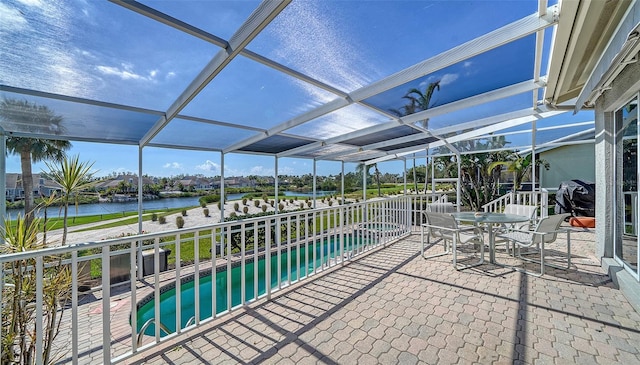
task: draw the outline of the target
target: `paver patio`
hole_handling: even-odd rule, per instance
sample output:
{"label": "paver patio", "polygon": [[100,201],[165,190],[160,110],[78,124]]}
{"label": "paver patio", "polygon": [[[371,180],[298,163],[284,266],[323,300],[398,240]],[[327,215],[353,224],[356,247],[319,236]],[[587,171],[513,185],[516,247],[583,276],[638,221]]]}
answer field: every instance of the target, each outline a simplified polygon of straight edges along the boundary
{"label": "paver patio", "polygon": [[[125,361],[134,364],[256,363],[394,364],[435,363],[521,363],[640,364],[640,317],[603,271],[593,253],[593,231],[572,234],[573,268],[568,271],[550,269],[540,278],[489,264],[462,271],[453,270],[449,256],[426,260],[418,254],[420,238],[414,235],[275,295],[271,302],[260,301],[195,331]],[[498,259],[506,259],[506,255],[498,253]]]}

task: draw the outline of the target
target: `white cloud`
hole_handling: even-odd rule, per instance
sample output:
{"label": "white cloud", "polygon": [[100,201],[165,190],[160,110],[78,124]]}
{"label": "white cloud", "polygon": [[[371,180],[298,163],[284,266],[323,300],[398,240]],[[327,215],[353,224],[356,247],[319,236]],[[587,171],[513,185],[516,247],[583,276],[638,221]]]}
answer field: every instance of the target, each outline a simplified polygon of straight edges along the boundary
{"label": "white cloud", "polygon": [[220,165],[216,163],[209,160],[208,160],[203,163],[204,164],[197,165],[194,167],[198,170],[201,170],[206,171],[217,174],[219,174],[220,170]]}
{"label": "white cloud", "polygon": [[440,85],[443,86],[450,84],[456,81],[459,77],[459,75],[457,74],[446,74],[441,78],[440,83]]}
{"label": "white cloud", "polygon": [[133,71],[133,65],[129,63],[122,63],[120,67],[105,66],[103,65],[96,66],[97,70],[103,74],[113,76],[119,77],[124,80],[133,80],[154,81],[159,71],[157,70],[151,70],[147,76],[142,75],[137,73]]}
{"label": "white cloud", "polygon": [[178,169],[182,169],[183,165],[177,162],[170,162],[163,165],[163,168]]}
{"label": "white cloud", "polygon": [[270,176],[274,174],[274,169],[272,168],[267,168],[263,166],[259,165],[251,168],[250,171],[249,175],[268,176]]}
{"label": "white cloud", "polygon": [[176,76],[176,73],[172,71],[171,71],[167,73],[166,78],[167,79],[168,79],[172,78]]}
{"label": "white cloud", "polygon": [[39,0],[17,0],[21,3],[28,6],[39,7],[43,7],[43,2]]}
{"label": "white cloud", "polygon": [[465,62],[464,62],[463,66],[466,68],[470,67],[473,63],[472,61],[467,61]]}
{"label": "white cloud", "polygon": [[24,16],[18,9],[12,8],[3,3],[0,3],[0,19],[3,19],[0,23],[0,31],[16,32],[24,30],[28,28],[28,24],[27,20]]}

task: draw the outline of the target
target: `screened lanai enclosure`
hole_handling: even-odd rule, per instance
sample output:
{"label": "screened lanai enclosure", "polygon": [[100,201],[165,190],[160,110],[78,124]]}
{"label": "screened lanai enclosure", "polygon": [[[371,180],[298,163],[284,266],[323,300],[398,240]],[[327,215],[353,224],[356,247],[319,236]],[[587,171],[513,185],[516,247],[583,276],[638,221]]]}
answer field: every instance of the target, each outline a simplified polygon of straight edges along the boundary
{"label": "screened lanai enclosure", "polygon": [[[3,102],[0,121],[3,149],[9,137],[31,137],[105,144],[138,146],[139,176],[145,175],[144,151],[155,148],[212,152],[221,167],[221,192],[224,196],[225,158],[232,154],[272,156],[277,178],[279,159],[292,158],[366,165],[403,162],[405,168],[447,156],[454,165],[452,179],[461,178],[461,162],[483,153],[511,151],[537,159],[540,150],[598,144],[597,103],[637,54],[634,16],[638,14],[636,1],[331,1],[132,1],[50,2],[11,0],[0,3],[0,98]],[[98,362],[117,362],[224,314],[334,265],[342,265],[355,255],[413,234],[422,202],[442,198],[407,193],[401,196],[228,223],[223,222],[199,229],[144,235],[2,256],[3,264],[34,257],[35,275],[41,283],[53,255],[62,255],[73,271],[72,322],[67,331],[72,345],[67,361],[81,364],[90,352],[81,346],[101,346]],[[624,177],[625,184],[600,212],[614,205],[618,214],[615,253],[603,248],[603,257],[612,257],[638,281],[637,129],[636,98],[628,97],[629,106],[618,105],[616,128],[625,132],[615,142],[621,150],[616,167],[601,176]],[[156,284],[152,291],[141,291],[131,279],[131,307],[125,315],[110,317],[109,269],[116,255],[125,256],[131,278],[143,278],[138,266],[144,252],[160,267],[161,253],[169,244],[177,258],[174,277],[162,277],[157,270],[149,279]],[[79,336],[88,327],[77,299],[78,273],[86,260],[100,260],[102,273],[101,331],[86,344]],[[171,323],[160,323],[160,283],[170,282],[178,293],[184,276],[191,275],[191,302],[207,288],[207,303],[192,302],[193,314],[177,313]],[[184,242],[217,253],[180,268],[180,246]],[[45,123],[16,106],[22,102],[47,108],[61,118]],[[532,169],[532,194],[541,194],[544,183]],[[5,190],[5,160],[2,156],[0,189]],[[237,268],[241,287],[236,291],[232,268]],[[46,342],[39,330],[37,357]],[[597,173],[608,163],[593,158]],[[224,275],[212,269],[222,265],[227,269]],[[462,206],[458,183],[457,205]],[[42,305],[42,293],[34,300]],[[111,342],[115,332],[120,340]]]}

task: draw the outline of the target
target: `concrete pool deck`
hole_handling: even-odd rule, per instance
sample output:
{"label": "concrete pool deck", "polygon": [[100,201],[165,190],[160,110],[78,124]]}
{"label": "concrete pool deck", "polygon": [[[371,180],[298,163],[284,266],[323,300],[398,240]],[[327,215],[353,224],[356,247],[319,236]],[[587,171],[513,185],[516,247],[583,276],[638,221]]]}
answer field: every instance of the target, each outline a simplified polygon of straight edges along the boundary
{"label": "concrete pool deck", "polygon": [[[260,300],[195,330],[177,337],[124,361],[129,364],[260,363],[323,363],[327,364],[378,363],[384,364],[443,363],[523,363],[640,364],[640,316],[604,272],[593,254],[594,239],[592,229],[572,234],[573,268],[568,271],[551,269],[542,277],[534,277],[509,269],[488,264],[463,271],[455,271],[448,256],[426,260],[418,254],[420,239],[416,234],[370,253],[274,294],[271,301]],[[81,325],[83,346],[80,363],[101,363],[101,336],[95,323],[102,316],[93,314],[101,304],[97,291],[80,309],[87,312]],[[112,301],[112,355],[116,356],[130,346],[127,293],[123,292]],[[498,260],[509,260],[503,252],[497,254]]]}

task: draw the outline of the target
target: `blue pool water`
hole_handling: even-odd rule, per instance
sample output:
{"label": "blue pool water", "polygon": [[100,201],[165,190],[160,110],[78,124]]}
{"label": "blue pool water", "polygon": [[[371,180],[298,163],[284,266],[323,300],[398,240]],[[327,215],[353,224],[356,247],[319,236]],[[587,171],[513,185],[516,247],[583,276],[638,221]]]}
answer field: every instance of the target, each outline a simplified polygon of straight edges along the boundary
{"label": "blue pool water", "polygon": [[[306,249],[302,243],[299,252],[293,244],[289,253],[287,249],[282,249],[280,258],[281,270],[280,281],[285,284],[288,280],[288,262],[291,257],[291,281],[295,281],[300,277],[304,277],[313,272],[316,267],[320,267],[339,254],[339,241],[329,240],[315,242],[315,261],[314,257],[314,244],[310,241]],[[245,266],[245,300],[254,299],[254,293],[255,281],[258,280],[258,296],[266,293],[266,272],[265,268],[266,260],[263,258],[258,260],[258,274],[256,279],[254,262],[248,262]],[[176,289],[174,287],[162,292],[160,299],[160,322],[172,333],[176,331]],[[189,320],[195,316],[195,282],[192,277],[187,281],[182,283],[180,296],[181,306],[181,327],[184,328]],[[199,286],[200,319],[211,317],[212,309],[212,274],[200,277]],[[215,284],[216,314],[228,310],[227,270],[216,272]],[[241,266],[236,266],[231,269],[231,307],[241,304],[242,284]],[[150,300],[139,308],[137,314],[137,329],[138,333],[147,320],[154,318],[154,299]],[[278,256],[272,254],[270,268],[271,288],[276,288],[278,284],[277,268]],[[362,244],[363,239],[359,237],[345,236],[345,252],[353,250]],[[155,327],[152,323],[144,332],[148,335],[155,335]],[[301,267],[298,273],[298,262]],[[162,336],[167,334],[161,331]]]}

